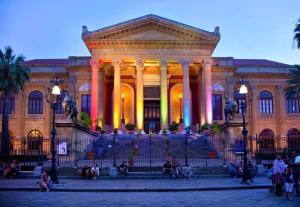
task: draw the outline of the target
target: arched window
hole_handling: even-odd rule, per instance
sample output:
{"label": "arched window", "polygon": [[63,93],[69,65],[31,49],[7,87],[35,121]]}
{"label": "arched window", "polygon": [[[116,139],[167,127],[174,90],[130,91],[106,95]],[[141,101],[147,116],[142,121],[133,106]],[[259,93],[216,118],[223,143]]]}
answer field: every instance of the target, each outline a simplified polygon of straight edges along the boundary
{"label": "arched window", "polygon": [[273,113],[273,98],[272,94],[268,91],[262,91],[259,95],[259,110],[261,114],[268,114]]}
{"label": "arched window", "polygon": [[[8,113],[10,114],[14,114],[15,112],[15,99],[13,95],[10,95],[8,98]],[[4,94],[2,94],[0,98],[0,111],[1,109],[0,114],[4,113],[3,112],[4,100]]]}
{"label": "arched window", "polygon": [[265,129],[259,134],[258,145],[260,151],[274,151],[274,145],[275,143],[274,138],[274,134],[272,130],[268,129]]}
{"label": "arched window", "polygon": [[43,112],[43,96],[41,92],[39,91],[34,91],[30,93],[28,103],[28,114],[42,114]]}
{"label": "arched window", "polygon": [[289,113],[300,113],[300,105],[299,96],[297,94],[293,94],[293,95],[287,98],[286,99],[286,112]]}
{"label": "arched window", "polygon": [[42,137],[43,139],[42,133],[38,130],[31,130],[28,134],[27,139],[28,149],[30,153],[40,153],[42,149]]}
{"label": "arched window", "polygon": [[[245,94],[240,94],[239,91],[234,91],[233,96],[233,97],[236,102],[238,106],[237,113],[241,114],[242,112],[242,107],[241,109],[242,103],[246,103],[246,98]],[[245,114],[246,112],[248,110],[245,110]]]}
{"label": "arched window", "polygon": [[288,140],[288,149],[291,150],[296,150],[300,149],[300,131],[298,129],[294,128],[293,128],[289,130],[287,134]]}

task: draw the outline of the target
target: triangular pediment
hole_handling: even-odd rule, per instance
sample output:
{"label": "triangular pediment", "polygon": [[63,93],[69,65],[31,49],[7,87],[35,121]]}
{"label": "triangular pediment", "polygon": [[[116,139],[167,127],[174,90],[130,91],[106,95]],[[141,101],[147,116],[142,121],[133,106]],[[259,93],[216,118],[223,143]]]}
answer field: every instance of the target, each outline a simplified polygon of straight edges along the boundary
{"label": "triangular pediment", "polygon": [[219,32],[217,27],[214,32],[210,32],[177,22],[175,21],[151,14],[135,19],[131,20],[94,31],[88,31],[86,27],[83,28],[82,36],[85,41],[87,40],[91,41],[96,40],[195,40],[195,41],[199,40],[203,41],[204,40],[215,42],[217,43],[220,37]]}

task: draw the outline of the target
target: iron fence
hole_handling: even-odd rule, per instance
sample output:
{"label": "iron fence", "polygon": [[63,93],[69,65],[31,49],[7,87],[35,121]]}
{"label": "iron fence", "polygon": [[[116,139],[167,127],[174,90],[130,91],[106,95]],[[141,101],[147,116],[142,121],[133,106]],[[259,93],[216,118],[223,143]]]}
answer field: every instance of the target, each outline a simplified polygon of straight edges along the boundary
{"label": "iron fence", "polygon": [[[128,162],[129,165],[139,167],[155,167],[162,166],[165,161],[169,160],[175,163],[179,163],[194,166],[223,166],[226,162],[240,159],[240,153],[233,147],[231,142],[224,141],[219,137],[212,137],[189,135],[159,135],[155,134],[149,135],[133,135],[101,135],[96,138],[79,138],[74,139],[58,138],[56,143],[57,149],[57,162],[58,166],[80,167],[86,164],[98,163],[101,167],[118,166],[123,161]],[[23,165],[33,165],[42,164],[45,166],[50,166],[51,156],[51,139],[37,139],[35,140],[23,138],[25,139],[13,139],[11,145],[11,155],[20,156]]]}
{"label": "iron fence", "polygon": [[[104,134],[97,137],[92,137],[86,138],[76,137],[72,139],[58,137],[56,145],[57,149],[57,165],[61,167],[81,167],[85,165],[91,165],[95,163],[102,167],[118,166],[125,160],[130,166],[139,167],[161,167],[166,160],[176,163],[198,167],[208,168],[213,167],[221,167],[226,166],[229,162],[233,162],[237,163],[242,161],[243,149],[243,140],[237,137],[205,136],[173,134],[167,135],[159,135],[155,134],[145,135],[136,135],[132,134],[120,135],[108,135]],[[11,157],[19,158],[22,166],[35,166],[39,164],[46,166],[51,166],[51,139],[31,139],[22,138],[11,140]],[[286,137],[277,139],[273,142],[267,139],[262,140],[258,137],[249,137],[247,143],[249,154],[253,160],[258,159],[262,160],[267,158],[257,157],[257,155],[265,154],[269,155],[274,153],[288,151],[300,147],[300,139],[296,138],[291,141]]]}

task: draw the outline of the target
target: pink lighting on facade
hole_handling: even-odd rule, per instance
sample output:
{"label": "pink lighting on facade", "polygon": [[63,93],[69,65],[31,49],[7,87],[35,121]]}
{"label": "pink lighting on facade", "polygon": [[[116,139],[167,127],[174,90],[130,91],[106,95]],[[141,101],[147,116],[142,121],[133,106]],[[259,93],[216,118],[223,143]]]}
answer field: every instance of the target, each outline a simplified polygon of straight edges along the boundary
{"label": "pink lighting on facade", "polygon": [[96,128],[96,121],[98,117],[98,92],[99,94],[98,87],[99,89],[98,80],[99,75],[98,72],[98,68],[99,60],[97,59],[92,58],[91,60],[90,58],[90,63],[92,71],[91,90],[91,128],[95,130]]}

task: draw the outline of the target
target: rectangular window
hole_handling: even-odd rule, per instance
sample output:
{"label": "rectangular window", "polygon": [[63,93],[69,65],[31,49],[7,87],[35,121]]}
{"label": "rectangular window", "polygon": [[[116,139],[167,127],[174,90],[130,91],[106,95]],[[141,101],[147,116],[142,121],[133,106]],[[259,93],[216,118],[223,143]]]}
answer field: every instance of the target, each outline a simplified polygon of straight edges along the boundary
{"label": "rectangular window", "polygon": [[223,118],[222,101],[222,94],[212,94],[212,99],[213,115],[213,120],[222,120]]}
{"label": "rectangular window", "polygon": [[91,112],[91,94],[85,94],[81,95],[81,112],[85,112],[89,114],[90,116]]}

